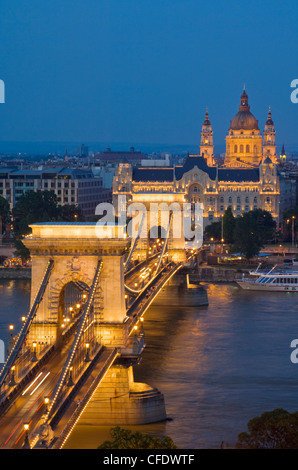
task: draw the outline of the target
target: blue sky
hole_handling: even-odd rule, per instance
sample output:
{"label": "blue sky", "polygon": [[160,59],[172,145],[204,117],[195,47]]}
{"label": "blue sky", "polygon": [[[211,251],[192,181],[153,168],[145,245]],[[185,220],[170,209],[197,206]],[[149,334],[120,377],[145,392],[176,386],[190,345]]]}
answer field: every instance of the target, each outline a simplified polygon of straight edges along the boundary
{"label": "blue sky", "polygon": [[298,77],[298,37],[297,33],[298,3],[287,0],[238,1],[232,0],[31,0],[0,0],[0,77],[6,84],[6,104],[0,104],[0,141],[52,141],[107,142],[112,145],[116,142],[138,143],[199,144],[201,126],[207,105],[214,131],[214,140],[217,145],[223,145],[230,121],[237,111],[244,82],[252,110],[263,130],[270,104],[277,131],[277,144],[298,145],[298,104],[290,103],[291,81]]}

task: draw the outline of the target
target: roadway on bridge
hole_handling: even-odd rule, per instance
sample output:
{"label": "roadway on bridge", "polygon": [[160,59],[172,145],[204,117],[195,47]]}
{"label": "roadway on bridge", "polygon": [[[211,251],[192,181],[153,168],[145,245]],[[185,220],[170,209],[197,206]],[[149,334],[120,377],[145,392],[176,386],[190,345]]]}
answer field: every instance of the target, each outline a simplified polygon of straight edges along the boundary
{"label": "roadway on bridge", "polygon": [[128,275],[125,280],[125,284],[129,287],[136,290],[139,290],[147,284],[151,276],[154,272],[156,267],[157,267],[158,261],[157,256],[152,259],[148,260],[148,262],[147,263],[143,263],[140,265],[140,269],[138,269],[132,272],[132,274]]}
{"label": "roadway on bridge", "polygon": [[[21,448],[24,442],[24,424],[29,422],[30,426],[29,434],[36,434],[41,423],[41,419],[47,410],[44,401],[45,396],[50,397],[54,390],[64,365],[69,352],[69,348],[73,340],[72,335],[60,350],[54,352],[45,365],[41,367],[32,380],[24,389],[19,397],[15,400],[11,406],[0,418],[0,448],[5,449]],[[146,285],[152,276],[153,286],[141,294],[132,305],[133,313],[126,325],[130,331],[138,321],[169,277],[175,273],[180,268],[182,264],[169,263],[167,267],[153,280],[153,277],[157,263],[156,257],[148,261],[148,264],[142,265],[139,270],[134,271],[127,279],[127,285],[133,289],[140,290],[143,285]],[[73,402],[57,427],[60,433],[72,412],[75,405]],[[77,394],[76,400],[83,398],[88,382]],[[96,367],[97,374],[106,359],[103,355]]]}
{"label": "roadway on bridge", "polygon": [[4,415],[0,416],[0,448],[19,448],[23,445],[24,439],[24,423],[30,423],[30,433],[37,430],[40,419],[46,410],[44,402],[44,398],[51,395],[59,378],[60,374],[65,362],[69,349],[69,343],[72,343],[72,337],[64,347],[59,351],[55,351],[48,361],[40,370],[28,385],[24,389],[22,393],[14,402]]}

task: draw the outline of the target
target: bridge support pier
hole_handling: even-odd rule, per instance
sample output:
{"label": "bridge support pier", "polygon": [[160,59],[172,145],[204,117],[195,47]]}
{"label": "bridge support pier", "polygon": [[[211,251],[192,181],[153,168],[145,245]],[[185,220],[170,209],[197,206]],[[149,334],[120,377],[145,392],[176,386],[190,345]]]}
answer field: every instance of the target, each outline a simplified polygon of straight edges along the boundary
{"label": "bridge support pier", "polygon": [[98,387],[79,420],[77,425],[131,425],[146,424],[166,420],[166,413],[164,399],[163,395],[156,389],[151,387],[147,384],[134,382],[133,371],[132,366],[126,366],[118,364],[111,367]]}
{"label": "bridge support pier", "polygon": [[177,305],[188,307],[199,306],[203,306],[208,305],[208,297],[206,289],[203,286],[191,284],[189,282],[189,278],[187,273],[179,273],[174,275],[166,286],[160,292],[155,300],[154,299],[153,305],[168,306],[179,306]]}

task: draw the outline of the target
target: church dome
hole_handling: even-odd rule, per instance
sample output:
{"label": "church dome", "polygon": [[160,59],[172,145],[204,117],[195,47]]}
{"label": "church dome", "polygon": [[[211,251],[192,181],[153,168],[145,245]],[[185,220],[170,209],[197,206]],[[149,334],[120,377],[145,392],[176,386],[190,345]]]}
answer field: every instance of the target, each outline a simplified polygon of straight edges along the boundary
{"label": "church dome", "polygon": [[239,107],[239,111],[230,122],[230,130],[257,130],[259,129],[258,125],[258,121],[250,111],[250,107],[248,104],[248,96],[244,89],[241,98],[241,102]]}

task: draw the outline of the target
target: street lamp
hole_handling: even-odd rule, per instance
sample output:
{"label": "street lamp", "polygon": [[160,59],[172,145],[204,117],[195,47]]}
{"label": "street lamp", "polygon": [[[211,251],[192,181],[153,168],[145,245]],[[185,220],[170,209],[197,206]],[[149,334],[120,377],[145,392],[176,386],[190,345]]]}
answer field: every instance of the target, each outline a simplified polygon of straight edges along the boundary
{"label": "street lamp", "polygon": [[33,343],[33,355],[31,361],[32,362],[37,362],[38,358],[37,360],[37,354],[36,352],[37,344],[35,340]]}
{"label": "street lamp", "polygon": [[49,397],[46,396],[44,399],[44,403],[46,407],[46,412],[48,412],[49,408]]}
{"label": "street lamp", "polygon": [[89,352],[90,344],[88,343],[85,344],[86,350],[85,362],[89,362],[91,361]]}
{"label": "street lamp", "polygon": [[72,387],[74,384],[72,377],[72,373],[73,367],[70,367],[69,369],[69,373],[67,385],[68,387]]}
{"label": "street lamp", "polygon": [[294,247],[295,231],[295,216],[292,216],[292,247]]}
{"label": "street lamp", "polygon": [[14,346],[15,338],[14,340],[13,333],[14,325],[10,324],[9,327],[10,333],[10,337],[8,345],[8,353],[9,355],[12,350]]}
{"label": "street lamp", "polygon": [[25,435],[24,443],[22,447],[24,449],[31,449],[29,439],[29,423],[25,422],[27,423],[24,423],[24,427]]}
{"label": "street lamp", "polygon": [[11,374],[10,379],[8,386],[12,387],[16,385],[14,373],[15,373],[15,366],[12,366],[10,370],[11,370]]}

